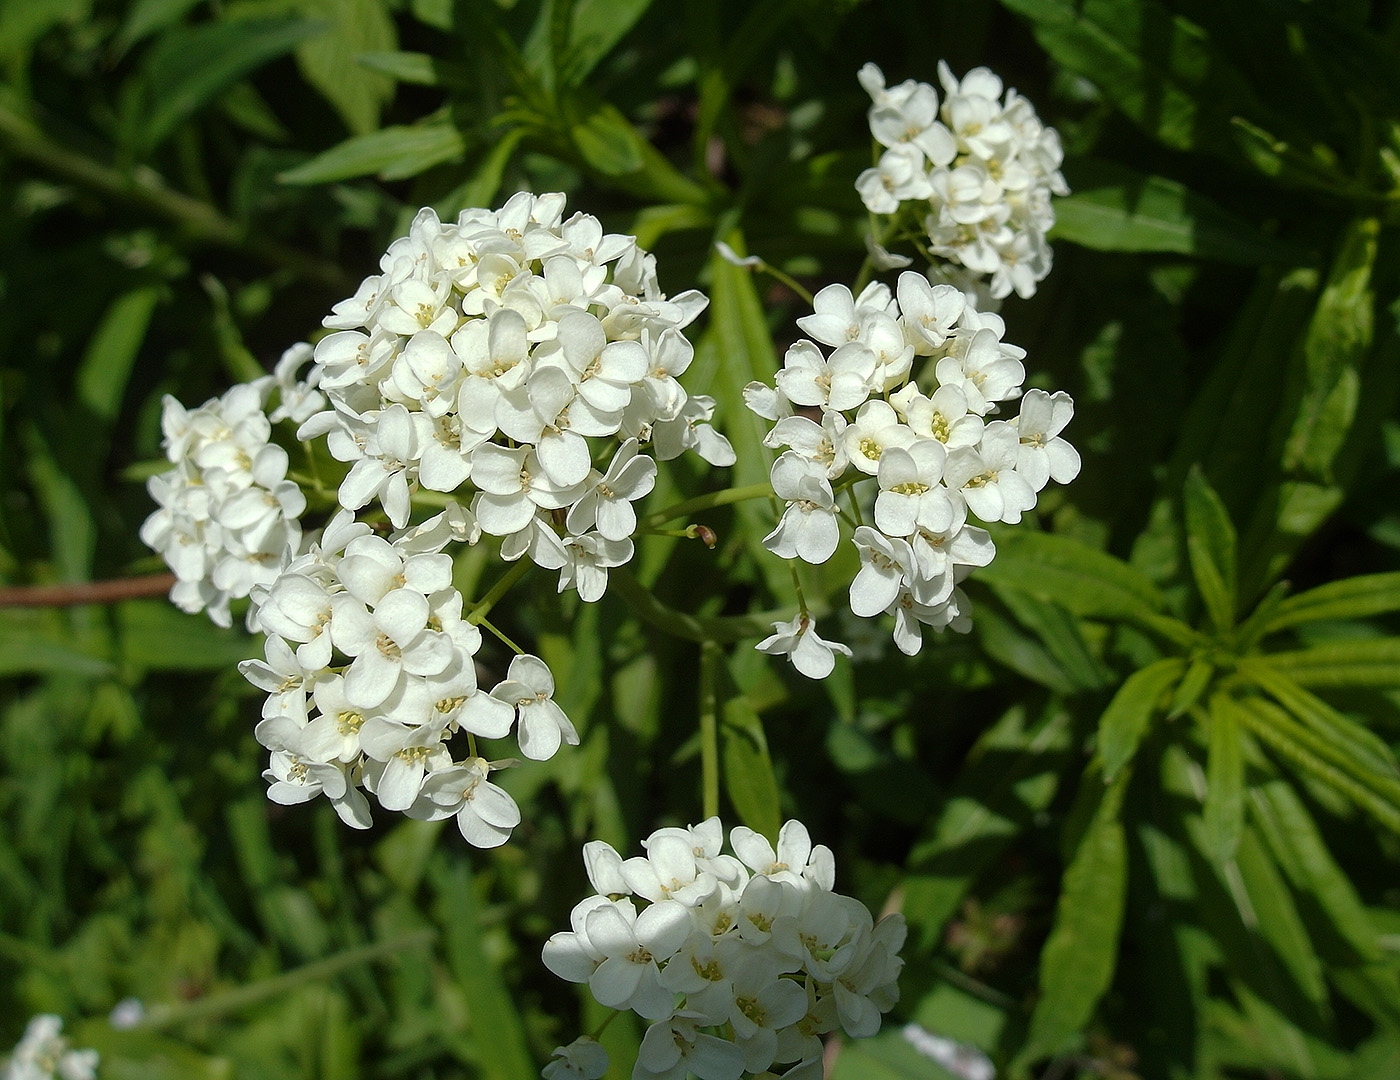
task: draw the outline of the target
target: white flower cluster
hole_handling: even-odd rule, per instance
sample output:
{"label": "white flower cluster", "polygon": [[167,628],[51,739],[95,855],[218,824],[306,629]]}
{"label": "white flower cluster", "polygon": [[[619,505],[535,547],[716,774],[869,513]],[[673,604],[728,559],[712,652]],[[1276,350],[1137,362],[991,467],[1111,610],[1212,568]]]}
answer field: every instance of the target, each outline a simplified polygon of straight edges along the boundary
{"label": "white flower cluster", "polygon": [[[289,458],[284,448],[270,442],[273,423],[281,419],[304,420],[324,404],[314,385],[316,371],[307,382],[296,382],[296,371],[311,355],[311,346],[301,344],[286,351],[272,375],[236,387],[190,411],[169,395],[163,401],[162,425],[166,455],[175,468],[150,478],[147,489],[160,507],[146,519],[140,532],[141,540],[161,554],[178,579],[169,596],[184,612],[206,611],[219,626],[231,626],[230,601],[248,596],[253,587],[274,581],[285,559],[296,552],[301,540],[300,517],[307,503],[299,487],[287,477]],[[264,405],[274,385],[280,390],[281,403],[269,416]]]}
{"label": "white flower cluster", "polygon": [[[694,827],[660,829],[642,844],[647,854],[625,860],[605,842],[590,842],[583,850],[590,880],[597,892],[573,908],[570,931],[554,934],[543,948],[544,964],[564,980],[585,984],[601,1005],[631,1010],[652,1023],[643,1037],[633,1080],[682,1080],[691,1073],[705,1080],[736,1080],[743,1073],[760,1073],[778,1063],[793,1063],[820,1076],[821,1036],[840,1028],[853,1038],[873,1035],[898,998],[899,951],[907,933],[902,915],[890,915],[877,924],[861,902],[832,891],[835,868],[831,850],[813,843],[801,822],[789,821],[781,829],[776,852],[765,838],[742,826],[730,832],[733,854],[722,853],[723,829],[717,817]],[[559,1049],[545,1076],[597,1079],[607,1065],[592,1039]]]}
{"label": "white flower cluster", "polygon": [[[452,586],[452,559],[442,549],[480,536],[468,513],[455,505],[425,522],[384,539],[342,509],[307,553],[293,560],[271,586],[254,589],[260,622],[267,635],[264,661],[244,660],[239,669],[249,681],[268,693],[255,737],[271,752],[269,799],[293,805],[325,794],[348,825],[370,827],[369,803],[359,789],[363,784],[385,809],[432,821],[454,816],[466,841],[483,849],[505,843],[521,815],[511,796],[487,779],[491,772],[515,764],[513,760],[490,762],[476,753],[475,738],[506,738],[514,725],[521,753],[532,760],[548,760],[562,744],[579,742],[575,729],[553,699],[554,680],[546,664],[532,655],[516,655],[503,679],[489,693],[478,686],[475,659],[482,632],[463,615],[464,597]],[[459,732],[467,734],[467,754],[459,759],[448,745]]]}
{"label": "white flower cluster", "polygon": [[0,1080],[94,1080],[99,1059],[97,1052],[91,1049],[72,1050],[68,1041],[62,1034],[62,1020],[56,1015],[42,1014],[32,1018],[0,1075]]}
{"label": "white flower cluster", "polygon": [[1069,194],[1059,169],[1063,157],[1057,133],[1041,123],[1030,103],[1013,89],[1004,92],[1001,79],[986,68],[976,68],[959,81],[941,60],[937,69],[944,93],[941,109],[935,87],[912,79],[887,89],[881,69],[866,63],[857,76],[873,101],[868,117],[872,134],[885,149],[875,166],[859,175],[855,187],[871,213],[894,216],[906,204],[926,204],[922,223],[932,253],[989,278],[990,297],[1031,296],[1051,268],[1051,250],[1044,236],[1055,221],[1050,196]]}
{"label": "white flower cluster", "polygon": [[342,506],[355,511],[378,499],[395,528],[406,526],[414,488],[453,493],[469,481],[478,492],[470,507],[483,532],[502,538],[502,556],[513,561],[526,553],[540,566],[561,571],[560,590],[574,586],[584,600],[597,600],[606,588],[607,570],[631,559],[636,517],[630,503],[652,490],[656,461],[640,452],[646,444],[660,461],[693,449],[712,464],[731,465],[734,451],[709,424],[715,401],[688,395],[677,380],[693,359],[693,348],[681,331],[707,306],[705,296],[692,290],[668,300],[657,286],[654,260],[631,237],[604,233],[596,218],[580,213],[563,220],[564,195],[519,193],[498,211],[468,210],[450,225],[425,208],[381,260],[381,273],[367,278],[353,297],[337,304],[324,324],[335,331],[317,343],[314,356],[331,407],[300,427],[302,440],[327,434],[330,454],[351,466],[337,493]]}
{"label": "white flower cluster", "polygon": [[[967,522],[969,511],[984,522],[1017,523],[1050,479],[1066,484],[1080,471],[1079,454],[1059,435],[1074,414],[1070,395],[1033,390],[1025,393],[1018,418],[991,420],[999,404],[1022,396],[1024,351],[1004,342],[1001,317],[976,311],[958,289],[907,271],[899,277],[896,293],[876,282],[855,298],[844,285],[829,285],[814,297],[814,313],[797,320],[809,337],[789,347],[773,387],[753,382],[744,391],[749,408],[775,423],[764,442],[770,447],[787,447],[770,470],[773,489],[787,507],[764,544],[780,557],[824,564],[839,544],[838,493],[864,480],[874,489],[873,528],[858,517],[853,537],[863,565],[850,586],[850,607],[857,616],[895,615],[894,641],[903,652],[913,656],[922,646],[922,626],[963,630],[969,625],[966,598],[956,586],[974,567],[988,564],[996,552],[988,532]],[[850,651],[816,637],[813,621],[804,613],[758,647],[789,656],[804,674],[821,679],[833,668],[832,650]],[[923,378],[930,392],[911,378],[915,357],[924,358]]]}

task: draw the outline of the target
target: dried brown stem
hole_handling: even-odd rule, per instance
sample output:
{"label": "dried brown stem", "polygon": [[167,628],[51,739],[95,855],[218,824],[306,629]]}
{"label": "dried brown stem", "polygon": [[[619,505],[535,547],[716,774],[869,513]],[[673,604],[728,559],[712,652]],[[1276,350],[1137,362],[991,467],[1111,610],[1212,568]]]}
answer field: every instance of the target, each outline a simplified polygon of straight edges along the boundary
{"label": "dried brown stem", "polygon": [[53,585],[10,586],[0,587],[0,607],[73,606],[87,604],[104,604],[129,599],[165,595],[176,582],[175,575],[163,574],[89,582],[69,583]]}

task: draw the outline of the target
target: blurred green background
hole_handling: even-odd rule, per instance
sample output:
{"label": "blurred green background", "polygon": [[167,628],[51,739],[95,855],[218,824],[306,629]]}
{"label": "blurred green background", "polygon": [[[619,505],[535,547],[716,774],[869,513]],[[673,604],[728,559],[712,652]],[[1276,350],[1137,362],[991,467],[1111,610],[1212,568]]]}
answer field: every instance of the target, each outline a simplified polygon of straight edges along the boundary
{"label": "blurred green background", "polygon": [[[722,725],[726,819],[770,832],[792,815],[837,852],[838,888],[910,919],[902,1002],[879,1037],[839,1049],[838,1080],[950,1077],[899,1033],[907,1021],[980,1048],[1006,1077],[1373,1079],[1400,1075],[1400,708],[1400,429],[1396,417],[1400,194],[1400,4],[1360,0],[885,2],[793,0],[0,0],[0,581],[13,586],[68,584],[161,572],[137,538],[158,458],[160,396],[195,404],[265,370],[365,276],[419,207],[499,206],[514,190],[555,191],[657,253],[662,287],[709,292],[688,388],[715,396],[740,463],[713,476],[676,462],[654,498],[765,479],[769,463],[739,390],[773,371],[803,309],[794,293],[716,259],[716,239],[758,254],[813,288],[856,276],[868,223],[851,184],[873,158],[856,69],[874,60],[892,82],[989,65],[1061,131],[1072,195],[1057,204],[1056,269],[1033,300],[1006,303],[1007,339],[1028,349],[1029,385],[1072,392],[1083,474],[1019,527],[998,530],[999,559],[970,583],[976,629],[907,658],[833,614],[822,624],[862,658],[815,685],[737,642],[707,647],[706,684]],[[593,607],[559,600],[546,582],[502,621],[550,663],[583,745],[505,778],[526,819],[506,848],[480,853],[431,823],[383,820],[367,835],[343,828],[328,805],[277,808],[264,799],[255,695],[233,668],[261,645],[147,596],[104,605],[0,606],[0,1047],[14,1044],[33,1012],[54,1011],[103,1056],[103,1077],[468,1077],[520,1080],[601,1015],[539,964],[539,947],[586,890],[578,847],[596,836],[630,854],[654,827],[700,818],[701,643],[664,635],[614,594]],[[736,614],[786,603],[786,569],[761,551],[772,513],[762,503],[711,513],[718,550],[656,536],[641,546],[638,578],[676,609]],[[606,1029],[616,1077],[628,1075],[641,1029],[627,1016]],[[847,552],[808,584],[838,609],[856,560]],[[145,1021],[119,1032],[105,1018],[129,996],[144,1003]],[[485,550],[474,548],[458,578],[494,578]]]}

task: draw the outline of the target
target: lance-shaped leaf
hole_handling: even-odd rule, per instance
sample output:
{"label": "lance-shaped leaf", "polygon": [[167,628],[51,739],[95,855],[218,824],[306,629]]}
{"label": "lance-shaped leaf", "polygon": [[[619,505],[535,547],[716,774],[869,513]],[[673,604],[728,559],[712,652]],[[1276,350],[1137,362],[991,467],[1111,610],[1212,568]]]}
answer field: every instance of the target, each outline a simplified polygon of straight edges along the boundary
{"label": "lance-shaped leaf", "polygon": [[1155,662],[1130,676],[1114,696],[1100,719],[1097,752],[1102,763],[1105,782],[1112,782],[1133,757],[1154,716],[1163,705],[1166,691],[1184,675],[1188,666],[1180,658],[1167,658]]}
{"label": "lance-shaped leaf", "polygon": [[1183,490],[1188,552],[1193,573],[1207,611],[1218,630],[1226,630],[1234,625],[1238,598],[1236,568],[1237,536],[1229,515],[1220,499],[1199,469],[1192,467]]}
{"label": "lance-shaped leaf", "polygon": [[1275,632],[1310,621],[1359,619],[1400,610],[1400,572],[1356,576],[1325,584],[1283,600],[1268,621],[1268,632]]}
{"label": "lance-shaped leaf", "polygon": [[1123,826],[1119,814],[1131,772],[1123,771],[1115,782],[1101,790],[1099,804],[1064,875],[1054,924],[1040,957],[1039,997],[1031,1021],[1028,1041],[1011,1067],[1013,1072],[1038,1058],[1067,1049],[1092,1018],[1098,1002],[1110,985],[1115,970],[1127,881],[1127,853]]}
{"label": "lance-shaped leaf", "polygon": [[1368,687],[1389,688],[1400,687],[1400,638],[1382,638],[1330,642],[1305,649],[1270,654],[1268,662],[1304,687]]}
{"label": "lance-shaped leaf", "polygon": [[1165,609],[1165,601],[1148,577],[1121,560],[1068,537],[1017,530],[997,533],[997,559],[979,572],[979,578],[993,584],[1015,588],[1030,595],[1055,602],[1073,614],[1092,618],[1131,619],[1146,614],[1161,614]]}
{"label": "lance-shaped leaf", "polygon": [[1206,849],[1215,862],[1224,864],[1234,858],[1243,826],[1245,785],[1244,780],[1243,734],[1234,716],[1235,706],[1227,695],[1217,694],[1212,697],[1208,714],[1208,737],[1209,753],[1206,776],[1206,794],[1203,814]]}

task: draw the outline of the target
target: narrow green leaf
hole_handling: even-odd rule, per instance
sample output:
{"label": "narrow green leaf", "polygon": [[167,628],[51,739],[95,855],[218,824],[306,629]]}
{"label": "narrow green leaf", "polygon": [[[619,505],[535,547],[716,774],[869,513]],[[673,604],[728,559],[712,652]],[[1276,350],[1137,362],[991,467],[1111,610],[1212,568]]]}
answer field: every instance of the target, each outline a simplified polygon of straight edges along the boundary
{"label": "narrow green leaf", "polygon": [[1188,475],[1184,489],[1184,504],[1188,549],[1193,573],[1207,609],[1218,630],[1225,630],[1234,626],[1238,600],[1237,571],[1237,534],[1224,505],[1199,468],[1193,467]]}
{"label": "narrow green leaf", "polygon": [[1283,600],[1267,623],[1267,631],[1273,633],[1308,621],[1359,619],[1400,610],[1400,572],[1356,576],[1325,584]]}
{"label": "narrow green leaf", "polygon": [[86,347],[75,381],[79,401],[97,419],[109,425],[116,420],[135,359],[143,342],[161,292],[159,286],[142,286],[121,295],[111,303]]}
{"label": "narrow green leaf", "polygon": [[1099,721],[1097,754],[1102,764],[1105,783],[1111,783],[1132,759],[1156,712],[1163,704],[1162,700],[1169,687],[1183,676],[1186,670],[1186,663],[1178,658],[1167,658],[1155,662],[1130,676],[1116,693]]}
{"label": "narrow green leaf", "polygon": [[918,937],[920,950],[927,950],[941,940],[943,929],[986,866],[1049,805],[1059,788],[1064,762],[1072,747],[1071,716],[1065,709],[1048,709],[1031,720],[1020,707],[1010,709],[978,740],[941,811],[910,855],[904,880],[906,916]]}
{"label": "narrow green leaf", "polygon": [[135,0],[128,10],[126,17],[114,41],[113,46],[118,56],[125,54],[132,46],[152,34],[176,22],[201,0]]}
{"label": "narrow green leaf", "polygon": [[279,175],[279,181],[288,184],[316,184],[373,174],[387,180],[413,176],[445,161],[459,158],[466,150],[465,140],[455,127],[441,121],[412,126],[392,126],[366,135],[353,137],[325,151],[308,161]]}
{"label": "narrow green leaf", "polygon": [[1063,877],[1054,924],[1040,957],[1039,995],[1030,1023],[1029,1037],[1012,1068],[1070,1048],[1076,1037],[1092,1020],[1097,1003],[1110,985],[1115,970],[1127,883],[1127,853],[1120,809],[1131,773],[1124,770],[1113,783],[1102,789],[1098,807]]}
{"label": "narrow green leaf", "polygon": [[1283,780],[1273,780],[1250,789],[1252,818],[1275,858],[1296,890],[1312,899],[1316,906],[1318,917],[1327,924],[1312,933],[1315,941],[1320,930],[1340,938],[1353,954],[1334,957],[1338,963],[1372,962],[1379,958],[1378,931],[1346,872],[1331,855],[1313,818],[1291,785]]}
{"label": "narrow green leaf", "polygon": [[1246,265],[1300,261],[1299,253],[1260,232],[1248,222],[1232,217],[1209,200],[1164,177],[1146,175],[1110,162],[1081,163],[1071,172],[1072,194],[1055,201],[1056,221],[1050,238],[1067,240],[1099,251],[1172,252]]}
{"label": "narrow green leaf", "polygon": [[1204,832],[1208,853],[1217,864],[1227,863],[1234,857],[1239,844],[1243,826],[1245,785],[1242,733],[1234,717],[1233,703],[1225,695],[1217,694],[1211,699],[1208,715],[1208,731],[1209,753],[1206,776],[1206,794],[1203,813]]}
{"label": "narrow green leaf", "polygon": [[1174,692],[1166,716],[1169,721],[1185,714],[1195,705],[1214,677],[1215,669],[1211,663],[1201,658],[1194,658],[1190,662],[1185,675]]}
{"label": "narrow green leaf", "polygon": [[576,0],[573,6],[567,46],[562,57],[557,59],[560,81],[567,85],[580,85],[600,62],[643,16],[651,5],[652,0]]}
{"label": "narrow green leaf", "polygon": [[1078,621],[1057,603],[1040,599],[1014,590],[1000,590],[999,595],[1021,624],[1037,635],[1073,690],[1093,690],[1108,685],[1114,674],[1096,657],[1085,638]]}
{"label": "narrow green leaf", "polygon": [[1303,687],[1370,687],[1391,688],[1400,687],[1400,637],[1331,642],[1300,650],[1272,653],[1267,661]]}
{"label": "narrow green leaf", "polygon": [[1334,194],[1344,193],[1351,187],[1346,178],[1339,170],[1334,155],[1321,144],[1314,144],[1308,152],[1241,116],[1232,116],[1230,120],[1233,137],[1247,160],[1266,176],[1283,186],[1324,191]]}
{"label": "narrow green leaf", "polygon": [[1249,898],[1259,933],[1280,959],[1307,1000],[1325,1016],[1328,1011],[1328,993],[1321,964],[1289,890],[1282,879],[1275,864],[1253,830],[1247,828],[1242,834],[1236,861],[1243,886]]}
{"label": "narrow green leaf", "polygon": [[580,155],[588,166],[605,176],[618,177],[632,173],[642,168],[644,161],[641,136],[633,126],[614,106],[601,105],[586,114],[570,127],[570,135]]}
{"label": "narrow green leaf", "polygon": [[96,655],[72,636],[57,611],[43,608],[0,608],[0,676],[28,675],[48,673],[79,677],[97,677],[111,673],[113,666],[107,657]]}
{"label": "narrow green leaf", "polygon": [[455,68],[426,53],[403,51],[365,52],[356,57],[359,64],[388,76],[396,81],[415,85],[436,86],[441,85],[446,81],[443,76],[443,68]]}
{"label": "narrow green leaf", "polygon": [[483,925],[468,861],[458,858],[437,867],[432,875],[437,896],[436,918],[444,934],[444,959],[465,999],[471,1022],[471,1038],[477,1049],[476,1064],[484,1080],[535,1080],[537,1074],[520,1014],[514,998],[481,940]]}
{"label": "narrow green leaf", "polygon": [[778,784],[774,774],[761,719],[744,694],[739,694],[724,702],[721,714],[723,776],[725,790],[741,822],[775,842],[782,823]]}
{"label": "narrow green leaf", "polygon": [[146,671],[229,671],[241,660],[260,657],[263,648],[241,629],[222,629],[213,625],[204,615],[193,616],[179,611],[168,600],[141,600],[123,601],[114,608],[119,653],[124,663]]}
{"label": "narrow green leaf", "polygon": [[23,56],[40,37],[53,27],[65,24],[76,26],[89,19],[93,0],[10,0],[0,4],[0,59],[9,60]]}
{"label": "narrow green leaf", "polygon": [[997,535],[998,558],[978,573],[982,580],[993,584],[1015,588],[1030,595],[1055,602],[1073,614],[1087,617],[1130,620],[1142,614],[1162,613],[1166,603],[1150,580],[1127,563],[1078,541],[1053,534],[1019,531]]}
{"label": "narrow green leaf", "polygon": [[1242,660],[1237,668],[1240,674],[1262,688],[1295,717],[1325,739],[1338,745],[1380,773],[1400,776],[1400,765],[1389,745],[1380,736],[1336,710],[1301,686],[1271,663],[1267,656]]}
{"label": "narrow green leaf", "polygon": [[146,103],[132,137],[144,153],[156,147],[184,121],[240,79],[327,29],[327,23],[296,18],[272,18],[268,19],[231,19],[189,27],[176,27],[163,34],[147,56],[142,71]]}

